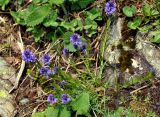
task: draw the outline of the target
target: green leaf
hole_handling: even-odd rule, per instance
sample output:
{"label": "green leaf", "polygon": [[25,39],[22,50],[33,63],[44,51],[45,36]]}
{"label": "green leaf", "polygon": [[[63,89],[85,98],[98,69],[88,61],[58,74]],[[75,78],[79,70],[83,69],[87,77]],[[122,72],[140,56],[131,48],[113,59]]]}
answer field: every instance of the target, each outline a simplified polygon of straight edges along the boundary
{"label": "green leaf", "polygon": [[68,43],[70,44],[64,44],[64,48],[68,48],[69,50],[69,52],[76,52],[77,51],[74,47],[72,43]]}
{"label": "green leaf", "polygon": [[88,30],[89,29],[97,29],[97,23],[94,21],[88,18],[86,18],[85,23],[84,29]]}
{"label": "green leaf", "polygon": [[44,112],[36,112],[38,113],[34,113],[33,112],[32,117],[45,117],[44,114]]}
{"label": "green leaf", "polygon": [[133,16],[136,12],[136,8],[133,4],[131,7],[127,6],[123,7],[123,13],[128,17],[133,17]]}
{"label": "green leaf", "polygon": [[78,3],[76,4],[80,4],[79,5],[82,9],[86,7],[86,6],[94,1],[95,0],[78,0]]}
{"label": "green leaf", "polygon": [[30,32],[31,32],[35,39],[35,42],[39,42],[41,39],[41,37],[43,37],[45,33],[43,29],[38,26],[39,27],[31,27],[26,30]]}
{"label": "green leaf", "polygon": [[49,0],[50,4],[53,4],[58,5],[63,4],[64,0]]}
{"label": "green leaf", "polygon": [[102,16],[101,9],[99,8],[94,8],[89,11],[85,11],[87,12],[85,13],[87,18],[91,19],[92,20],[102,20]]}
{"label": "green leaf", "polygon": [[26,21],[26,25],[29,26],[34,26],[39,24],[43,22],[44,18],[46,18],[49,14],[51,11],[51,7],[48,5],[44,5],[42,6],[38,6],[33,9],[29,14],[25,20]]}
{"label": "green leaf", "polygon": [[64,107],[60,112],[60,113],[59,117],[71,117],[71,112],[66,109],[68,108]]}
{"label": "green leaf", "polygon": [[45,111],[46,112],[44,112],[46,117],[58,117],[59,109],[57,108],[52,107],[48,107]]}
{"label": "green leaf", "polygon": [[20,18],[20,14],[17,12],[11,11],[10,13],[13,18],[14,18],[17,23],[20,23],[21,19]]}
{"label": "green leaf", "polygon": [[153,42],[158,43],[160,43],[160,31],[155,31],[153,32],[152,33],[153,37],[154,35]]}
{"label": "green leaf", "polygon": [[151,27],[150,25],[146,25],[140,28],[137,28],[141,31],[139,32],[146,33],[147,33]]}
{"label": "green leaf", "polygon": [[68,30],[74,28],[72,27],[75,27],[68,22],[64,21],[62,22],[61,22],[60,26],[61,26]]}
{"label": "green leaf", "polygon": [[72,104],[72,108],[74,111],[78,111],[75,113],[78,115],[84,115],[88,113],[90,108],[90,102],[89,97],[89,93],[84,92],[84,93],[81,94],[79,98],[75,100]]}
{"label": "green leaf", "polygon": [[151,16],[151,6],[149,4],[145,4],[142,8],[143,14],[146,16]]}
{"label": "green leaf", "polygon": [[160,14],[159,13],[156,9],[151,9],[151,16],[155,16]]}
{"label": "green leaf", "polygon": [[43,25],[46,27],[51,27],[49,26],[57,27],[58,26],[58,22],[56,22],[57,16],[57,12],[56,14],[54,10],[53,13],[49,14],[51,15],[43,21]]}
{"label": "green leaf", "polygon": [[139,25],[140,27],[141,21],[142,23],[141,17],[138,17],[134,18],[134,20],[127,23],[129,24],[127,26],[131,29],[137,29],[138,27]]}
{"label": "green leaf", "polygon": [[0,0],[0,5],[2,8],[0,9],[5,10],[5,6],[11,1],[9,0]]}
{"label": "green leaf", "polygon": [[81,18],[77,18],[77,25],[78,25],[76,29],[77,30],[78,30],[82,31],[83,29],[83,24]]}
{"label": "green leaf", "polygon": [[70,37],[72,36],[73,32],[66,32],[63,36],[63,41],[65,44],[69,44],[70,42]]}

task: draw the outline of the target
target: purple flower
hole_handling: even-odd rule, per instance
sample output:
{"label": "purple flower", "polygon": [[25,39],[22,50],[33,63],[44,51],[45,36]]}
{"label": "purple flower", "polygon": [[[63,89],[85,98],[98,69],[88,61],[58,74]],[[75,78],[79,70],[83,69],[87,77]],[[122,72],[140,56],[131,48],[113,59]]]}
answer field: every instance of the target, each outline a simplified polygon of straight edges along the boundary
{"label": "purple flower", "polygon": [[110,0],[110,1],[107,2],[105,6],[105,11],[107,15],[110,15],[116,11],[116,3]]}
{"label": "purple flower", "polygon": [[80,46],[80,51],[82,52],[86,52],[86,49],[87,45],[88,44],[84,43]]}
{"label": "purple flower", "polygon": [[22,59],[26,62],[35,62],[36,60],[36,58],[32,51],[28,50],[25,50],[22,54]]}
{"label": "purple flower", "polygon": [[49,94],[47,98],[47,101],[52,104],[57,102],[58,100],[56,97],[55,99],[53,94]]}
{"label": "purple flower", "polygon": [[68,55],[69,51],[69,49],[65,48],[63,49],[63,53],[65,56]]}
{"label": "purple flower", "polygon": [[59,84],[60,87],[63,87],[67,82],[64,80],[62,80]]}
{"label": "purple flower", "polygon": [[50,64],[51,60],[51,58],[48,54],[44,54],[41,59],[42,59],[42,63],[45,64]]}
{"label": "purple flower", "polygon": [[58,66],[55,66],[54,69],[55,73],[58,72],[58,68],[59,70]]}
{"label": "purple flower", "polygon": [[42,67],[39,71],[39,72],[41,75],[45,75],[47,79],[48,78],[50,78],[48,77],[55,74],[54,70],[51,70],[47,67]]}
{"label": "purple flower", "polygon": [[68,104],[71,100],[68,94],[62,94],[61,97],[61,104]]}
{"label": "purple flower", "polygon": [[77,48],[82,42],[80,38],[80,35],[76,33],[75,33],[70,37],[70,41],[76,49],[77,49]]}

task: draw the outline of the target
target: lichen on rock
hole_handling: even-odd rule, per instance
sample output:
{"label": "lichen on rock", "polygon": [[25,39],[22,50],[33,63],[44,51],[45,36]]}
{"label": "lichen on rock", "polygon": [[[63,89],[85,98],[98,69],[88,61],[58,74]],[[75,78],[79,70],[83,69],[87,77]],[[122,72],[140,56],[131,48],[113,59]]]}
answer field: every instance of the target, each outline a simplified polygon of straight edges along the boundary
{"label": "lichen on rock", "polygon": [[9,95],[9,91],[12,87],[12,83],[10,81],[11,79],[15,79],[15,69],[9,66],[6,62],[1,56],[0,59],[0,116],[3,117],[14,117],[14,113],[13,115],[15,109],[13,99],[13,97],[10,93]]}

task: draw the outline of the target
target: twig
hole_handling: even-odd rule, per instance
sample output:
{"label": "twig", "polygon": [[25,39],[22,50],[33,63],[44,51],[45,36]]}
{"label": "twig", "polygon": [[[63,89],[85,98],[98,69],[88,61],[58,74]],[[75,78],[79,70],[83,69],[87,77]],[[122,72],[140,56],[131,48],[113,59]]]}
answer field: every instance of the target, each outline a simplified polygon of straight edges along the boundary
{"label": "twig", "polygon": [[[16,80],[14,86],[9,92],[10,93],[15,89],[19,88],[18,87],[19,82],[25,67],[25,61],[22,60],[21,66],[16,78]],[[22,54],[24,50],[24,47],[21,35],[20,31],[20,27],[18,33],[20,41],[21,42],[17,42],[18,45],[21,51]]]}
{"label": "twig", "polygon": [[144,86],[139,88],[129,93],[132,94],[139,91],[140,90],[141,90],[148,87],[150,85],[146,85]]}

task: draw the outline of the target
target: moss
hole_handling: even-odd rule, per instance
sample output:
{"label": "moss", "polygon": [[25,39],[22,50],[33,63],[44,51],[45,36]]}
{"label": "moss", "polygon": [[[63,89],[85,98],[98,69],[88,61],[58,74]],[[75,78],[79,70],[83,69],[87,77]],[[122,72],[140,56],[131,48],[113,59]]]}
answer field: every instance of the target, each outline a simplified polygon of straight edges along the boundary
{"label": "moss", "polygon": [[122,50],[121,53],[120,58],[119,56],[120,68],[123,73],[127,68],[132,68],[132,62],[131,58],[133,57],[132,53],[129,51]]}

